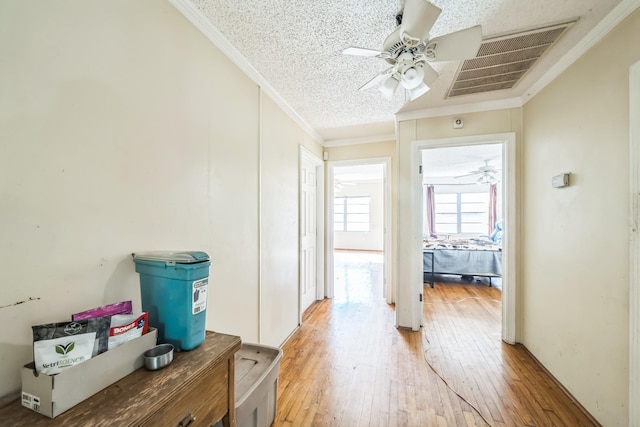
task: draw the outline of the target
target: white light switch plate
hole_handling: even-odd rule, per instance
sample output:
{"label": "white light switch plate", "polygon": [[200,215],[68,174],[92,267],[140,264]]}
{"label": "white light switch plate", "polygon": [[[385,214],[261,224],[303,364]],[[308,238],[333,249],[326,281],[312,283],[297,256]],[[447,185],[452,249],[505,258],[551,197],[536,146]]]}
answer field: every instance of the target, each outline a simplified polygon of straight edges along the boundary
{"label": "white light switch plate", "polygon": [[552,187],[557,188],[561,188],[569,185],[569,173],[562,173],[564,174],[557,175],[553,177],[552,178]]}

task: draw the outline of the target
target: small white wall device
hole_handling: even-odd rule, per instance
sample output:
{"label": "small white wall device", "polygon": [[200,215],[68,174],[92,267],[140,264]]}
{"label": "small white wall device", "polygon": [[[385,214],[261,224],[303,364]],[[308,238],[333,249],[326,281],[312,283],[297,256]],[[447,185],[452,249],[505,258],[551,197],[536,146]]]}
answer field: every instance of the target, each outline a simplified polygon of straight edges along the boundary
{"label": "small white wall device", "polygon": [[556,188],[560,188],[564,187],[569,186],[569,177],[570,173],[564,173],[552,177],[552,187]]}
{"label": "small white wall device", "polygon": [[463,120],[460,118],[455,118],[453,122],[453,128],[456,129],[463,128]]}

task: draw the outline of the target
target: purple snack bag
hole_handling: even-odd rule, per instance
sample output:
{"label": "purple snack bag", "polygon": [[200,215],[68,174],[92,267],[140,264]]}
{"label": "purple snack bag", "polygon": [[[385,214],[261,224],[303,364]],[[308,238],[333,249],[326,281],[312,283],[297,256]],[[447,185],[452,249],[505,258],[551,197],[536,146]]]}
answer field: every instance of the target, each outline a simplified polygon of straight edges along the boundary
{"label": "purple snack bag", "polygon": [[132,314],[132,301],[124,301],[117,303],[111,304],[100,307],[94,308],[83,312],[77,313],[72,315],[72,321],[78,321],[87,319],[91,318],[124,314]]}

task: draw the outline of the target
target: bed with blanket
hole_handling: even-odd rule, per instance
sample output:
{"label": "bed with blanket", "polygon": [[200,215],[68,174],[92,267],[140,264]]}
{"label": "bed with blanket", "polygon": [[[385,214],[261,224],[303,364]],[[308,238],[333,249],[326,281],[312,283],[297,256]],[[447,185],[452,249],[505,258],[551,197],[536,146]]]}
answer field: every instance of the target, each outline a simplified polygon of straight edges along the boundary
{"label": "bed with blanket", "polygon": [[433,287],[433,275],[440,274],[460,275],[464,278],[478,276],[489,277],[491,287],[491,278],[502,276],[502,254],[501,247],[490,241],[474,240],[459,240],[457,241],[427,241],[423,247],[423,278],[425,283],[429,283]]}

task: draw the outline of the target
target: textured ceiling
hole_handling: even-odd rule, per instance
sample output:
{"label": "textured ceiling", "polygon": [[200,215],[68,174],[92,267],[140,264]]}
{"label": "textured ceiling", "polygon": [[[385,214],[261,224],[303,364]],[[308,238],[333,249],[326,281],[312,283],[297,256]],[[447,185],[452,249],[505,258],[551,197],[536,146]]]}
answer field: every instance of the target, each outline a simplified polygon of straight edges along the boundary
{"label": "textured ceiling", "polygon": [[363,91],[357,89],[388,66],[384,59],[344,56],[341,51],[350,45],[381,50],[384,39],[395,29],[395,16],[402,8],[401,1],[357,0],[345,2],[334,0],[300,0],[296,2],[273,0],[261,2],[242,0],[190,0],[193,5],[263,77],[289,106],[326,141],[361,138],[377,134],[394,134],[394,113],[443,108],[520,97],[554,65],[622,0],[432,0],[442,11],[430,33],[430,38],[479,24],[483,26],[483,37],[491,37],[574,19],[579,19],[545,54],[514,88],[492,92],[445,98],[461,61],[430,63],[440,75],[427,94],[410,103],[405,103],[404,92],[399,90],[392,101],[385,100],[375,88]]}

